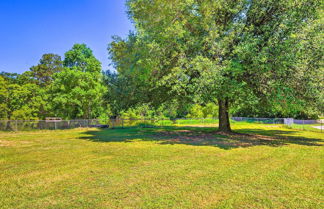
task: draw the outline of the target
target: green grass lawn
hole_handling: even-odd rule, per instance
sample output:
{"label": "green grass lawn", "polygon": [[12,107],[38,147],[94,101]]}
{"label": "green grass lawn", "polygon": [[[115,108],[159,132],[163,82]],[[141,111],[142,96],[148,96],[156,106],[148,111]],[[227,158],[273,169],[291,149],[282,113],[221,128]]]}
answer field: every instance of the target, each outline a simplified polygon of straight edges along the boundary
{"label": "green grass lawn", "polygon": [[201,127],[173,127],[148,129],[116,129],[112,130],[84,129],[57,131],[44,131],[9,133],[0,132],[0,208],[197,208],[323,208],[323,156],[324,134],[320,133],[287,129],[278,125],[246,124],[233,123],[233,130],[244,134],[232,136],[223,136],[215,134],[215,128]]}

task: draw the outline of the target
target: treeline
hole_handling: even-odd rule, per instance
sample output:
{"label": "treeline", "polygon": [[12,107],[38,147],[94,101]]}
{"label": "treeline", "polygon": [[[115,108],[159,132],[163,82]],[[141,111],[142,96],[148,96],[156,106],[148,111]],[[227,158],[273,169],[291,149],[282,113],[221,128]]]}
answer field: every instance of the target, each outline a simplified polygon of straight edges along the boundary
{"label": "treeline", "polygon": [[84,119],[95,118],[106,119],[112,117],[135,118],[159,118],[194,117],[217,117],[217,104],[210,103],[205,107],[198,105],[184,105],[173,100],[166,104],[162,104],[157,107],[149,103],[143,103],[144,99],[137,92],[144,87],[134,85],[131,80],[121,74],[113,73],[108,70],[103,72],[101,64],[94,56],[92,50],[84,44],[75,44],[72,49],[65,53],[64,59],[59,55],[50,53],[44,54],[37,65],[33,66],[27,71],[21,74],[5,72],[0,72],[0,119],[4,120],[41,120],[47,117],[59,117],[65,119],[75,119],[80,118]]}
{"label": "treeline", "polygon": [[[182,117],[193,118],[205,118],[218,117],[219,107],[216,100],[207,102],[196,102],[192,99],[188,100],[184,95],[172,96],[168,95],[169,90],[164,88],[151,86],[151,82],[147,81],[144,73],[136,65],[131,67],[125,65],[133,63],[132,59],[122,67],[114,65],[119,72],[103,71],[101,64],[95,57],[90,49],[84,44],[76,44],[65,54],[63,59],[57,54],[44,54],[37,65],[33,66],[27,71],[21,74],[4,72],[0,73],[0,118],[14,120],[36,120],[48,117],[60,117],[64,119],[85,119],[96,118],[107,119],[113,117],[131,118],[135,119],[144,118],[178,118]],[[316,118],[320,113],[319,108],[308,105],[301,105],[296,109],[284,108],[279,105],[265,106],[251,98],[247,98],[250,104],[238,103],[231,108],[230,114],[234,116],[261,117],[284,117],[307,118]],[[123,43],[121,39],[112,43],[109,48],[110,58],[113,60],[123,53],[117,54],[118,52],[126,49],[117,47],[116,44]],[[129,49],[126,53],[133,53]]]}

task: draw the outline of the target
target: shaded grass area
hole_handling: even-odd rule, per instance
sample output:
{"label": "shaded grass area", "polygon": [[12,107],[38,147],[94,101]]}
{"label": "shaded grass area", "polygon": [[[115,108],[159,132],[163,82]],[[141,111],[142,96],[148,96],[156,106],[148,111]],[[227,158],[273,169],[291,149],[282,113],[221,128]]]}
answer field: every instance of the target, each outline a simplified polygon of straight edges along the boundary
{"label": "shaded grass area", "polygon": [[167,127],[163,128],[98,130],[99,129],[81,129],[58,131],[46,131],[11,133],[0,133],[0,208],[198,208],[321,208],[323,200],[322,184],[324,135],[319,133],[287,129],[277,125],[245,124],[234,124],[233,129],[240,134],[229,136],[215,134],[215,128],[205,127]]}
{"label": "shaded grass area", "polygon": [[83,139],[90,140],[96,142],[133,142],[133,140],[148,141],[153,141],[159,144],[182,144],[198,146],[212,146],[224,149],[230,149],[242,147],[247,147],[264,145],[269,146],[282,146],[291,144],[313,146],[322,146],[322,143],[323,134],[303,132],[284,128],[279,126],[275,129],[270,125],[271,129],[266,129],[264,125],[254,125],[247,128],[243,125],[239,125],[234,130],[236,133],[232,135],[225,135],[217,133],[214,127],[200,127],[184,126],[176,127],[172,126],[168,127],[149,129],[138,128],[125,130],[121,129],[101,131],[90,131],[86,132],[91,136],[80,137]]}

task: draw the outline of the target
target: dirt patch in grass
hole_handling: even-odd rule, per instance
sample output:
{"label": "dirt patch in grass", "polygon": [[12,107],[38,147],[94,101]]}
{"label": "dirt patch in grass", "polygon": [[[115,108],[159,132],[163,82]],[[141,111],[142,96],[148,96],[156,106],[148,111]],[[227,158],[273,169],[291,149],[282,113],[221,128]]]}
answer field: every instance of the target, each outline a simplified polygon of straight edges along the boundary
{"label": "dirt patch in grass", "polygon": [[28,144],[31,142],[23,141],[12,141],[4,140],[0,140],[0,147],[5,147],[16,146],[24,144]]}
{"label": "dirt patch in grass", "polygon": [[17,143],[13,141],[1,140],[0,141],[0,147],[3,147],[16,146]]}

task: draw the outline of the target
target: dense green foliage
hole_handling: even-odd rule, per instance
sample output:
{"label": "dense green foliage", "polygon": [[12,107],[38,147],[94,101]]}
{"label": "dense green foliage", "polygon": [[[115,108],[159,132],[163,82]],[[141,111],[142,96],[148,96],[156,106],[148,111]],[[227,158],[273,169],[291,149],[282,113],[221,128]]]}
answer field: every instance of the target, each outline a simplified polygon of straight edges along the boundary
{"label": "dense green foliage", "polygon": [[20,120],[43,119],[46,117],[59,117],[67,119],[84,118],[97,118],[105,115],[105,109],[103,103],[103,95],[106,89],[103,83],[101,64],[93,55],[91,50],[85,44],[76,44],[70,51],[66,52],[63,62],[59,55],[51,54],[44,54],[38,65],[31,67],[30,70],[20,75],[8,73],[1,73],[0,80],[0,118],[7,119],[22,119]]}
{"label": "dense green foliage", "polygon": [[30,68],[30,72],[27,73],[30,75],[30,78],[34,78],[37,82],[38,85],[42,86],[46,86],[50,85],[53,80],[53,75],[63,70],[63,61],[62,63],[61,58],[59,55],[51,54],[44,54],[41,59],[39,64]]}
{"label": "dense green foliage", "polygon": [[91,50],[84,45],[75,44],[70,51],[66,52],[64,62],[64,69],[62,72],[55,74],[55,79],[50,89],[50,93],[53,98],[52,103],[55,115],[68,118],[95,118],[99,116],[103,113],[103,100],[102,96],[105,91],[102,81],[101,64],[93,55]]}
{"label": "dense green foliage", "polygon": [[48,95],[46,94],[46,90],[37,85],[34,79],[26,76],[27,73],[20,75],[6,74],[5,78],[2,73],[0,77],[1,94],[0,98],[0,118],[9,119],[37,119],[39,115],[44,114],[47,108],[47,104],[46,99]]}
{"label": "dense green foliage", "polygon": [[316,0],[303,0],[299,1],[289,0],[262,0],[258,1],[246,0],[225,1],[175,0],[171,1],[163,0],[127,0],[128,12],[136,28],[136,33],[131,33],[127,39],[116,38],[110,46],[110,55],[121,79],[128,79],[133,98],[141,98],[141,102],[134,99],[132,103],[148,103],[153,106],[161,104],[171,99],[188,104],[204,104],[217,99],[220,106],[221,118],[225,125],[224,129],[229,129],[228,119],[229,107],[233,114],[250,116],[285,117],[316,117],[323,108],[323,78],[322,56],[323,52],[322,24],[323,20],[321,9],[322,1]]}
{"label": "dense green foliage", "polygon": [[0,119],[42,119],[55,116],[68,119],[81,118],[93,118],[124,117],[128,118],[159,117],[170,118],[189,117],[193,118],[220,117],[221,127],[230,128],[228,116],[273,117],[316,118],[324,112],[323,47],[323,3],[319,0],[261,0],[257,1],[247,0],[228,1],[224,0],[211,1],[191,0],[127,0],[128,13],[135,26],[135,31],[130,33],[127,38],[114,37],[108,48],[109,57],[116,72],[103,70],[101,64],[94,56],[91,49],[83,44],[75,44],[72,49],[65,53],[64,59],[54,54],[44,54],[39,63],[20,75],[6,72],[0,73]]}

